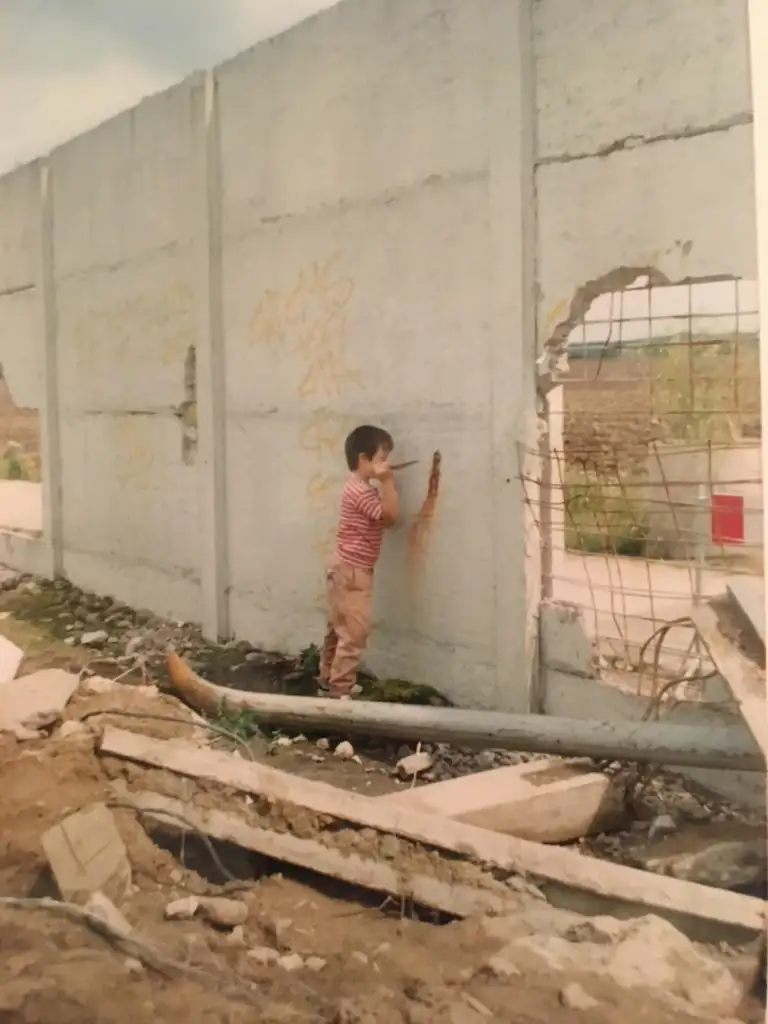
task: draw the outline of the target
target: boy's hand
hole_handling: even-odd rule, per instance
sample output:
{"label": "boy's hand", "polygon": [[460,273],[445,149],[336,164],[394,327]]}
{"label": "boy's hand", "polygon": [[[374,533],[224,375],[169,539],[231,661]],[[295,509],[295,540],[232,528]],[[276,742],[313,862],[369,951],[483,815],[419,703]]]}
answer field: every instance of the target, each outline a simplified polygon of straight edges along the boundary
{"label": "boy's hand", "polygon": [[373,466],[373,474],[375,479],[381,482],[392,480],[394,475],[388,460],[383,460],[381,461],[374,461]]}

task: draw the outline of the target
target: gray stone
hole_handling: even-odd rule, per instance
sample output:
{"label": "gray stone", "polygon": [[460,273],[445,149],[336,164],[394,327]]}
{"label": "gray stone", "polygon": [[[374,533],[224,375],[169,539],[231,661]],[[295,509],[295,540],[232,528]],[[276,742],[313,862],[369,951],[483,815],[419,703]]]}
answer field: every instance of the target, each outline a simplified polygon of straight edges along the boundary
{"label": "gray stone", "polygon": [[431,755],[425,752],[419,752],[408,756],[399,760],[396,766],[396,770],[401,777],[408,779],[413,778],[430,769],[433,763]]}
{"label": "gray stone", "polygon": [[83,633],[80,638],[80,643],[85,646],[99,646],[105,643],[109,640],[109,634],[104,630],[95,630]]}

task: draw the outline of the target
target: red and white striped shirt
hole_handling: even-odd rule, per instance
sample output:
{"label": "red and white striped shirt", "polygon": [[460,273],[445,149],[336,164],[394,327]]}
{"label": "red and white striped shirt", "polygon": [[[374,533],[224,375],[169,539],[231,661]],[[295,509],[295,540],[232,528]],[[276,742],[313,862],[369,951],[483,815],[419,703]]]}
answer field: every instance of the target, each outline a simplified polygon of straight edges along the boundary
{"label": "red and white striped shirt", "polygon": [[384,529],[382,519],[383,511],[380,497],[376,489],[353,474],[349,478],[342,493],[336,545],[337,554],[344,563],[361,568],[373,568],[379,557]]}

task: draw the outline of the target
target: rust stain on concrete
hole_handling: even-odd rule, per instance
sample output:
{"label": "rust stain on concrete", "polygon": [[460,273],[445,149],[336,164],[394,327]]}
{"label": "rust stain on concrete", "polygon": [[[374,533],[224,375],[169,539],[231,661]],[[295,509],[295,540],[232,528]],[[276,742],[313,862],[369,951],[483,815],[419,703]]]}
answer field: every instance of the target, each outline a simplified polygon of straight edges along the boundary
{"label": "rust stain on concrete", "polygon": [[408,531],[407,546],[408,574],[409,590],[412,597],[418,597],[433,524],[440,490],[442,457],[438,450],[433,455],[428,481],[427,493],[420,509]]}

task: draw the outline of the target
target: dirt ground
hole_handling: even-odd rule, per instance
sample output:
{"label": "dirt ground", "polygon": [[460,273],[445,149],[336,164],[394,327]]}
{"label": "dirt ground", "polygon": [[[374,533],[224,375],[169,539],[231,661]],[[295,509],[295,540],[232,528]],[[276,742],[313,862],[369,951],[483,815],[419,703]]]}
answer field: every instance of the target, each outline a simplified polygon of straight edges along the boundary
{"label": "dirt ground", "polygon": [[[42,833],[69,813],[99,801],[115,801],[119,785],[194,797],[201,806],[237,801],[239,814],[247,811],[241,795],[97,756],[91,732],[22,742],[0,735],[0,776],[4,782],[0,812],[0,1021],[9,1024],[122,1024],[126,1022],[334,1022],[340,1024],[480,1024],[485,1020],[521,1024],[678,1024],[697,1019],[642,991],[623,989],[601,977],[566,974],[542,963],[509,980],[498,976],[487,963],[503,942],[484,920],[452,921],[389,903],[374,895],[231,848],[217,847],[227,872],[240,881],[225,881],[200,841],[145,830],[130,810],[113,810],[132,865],[132,890],[121,909],[140,937],[176,963],[168,978],[97,935],[81,923],[63,920],[48,909],[9,909],[1,897],[57,897],[41,846]],[[188,725],[102,715],[86,719],[95,728],[108,722],[161,737],[194,735],[196,728],[179,702],[145,688],[124,685],[99,696],[76,695],[64,717],[73,720],[109,710],[170,714],[188,719]],[[0,594],[0,630],[28,653],[22,672],[53,666],[79,671],[88,654],[7,613],[12,601]],[[374,795],[395,785],[369,758],[362,765],[317,763],[313,744],[299,744],[270,758],[270,764],[335,782]],[[168,902],[189,895],[234,895],[249,908],[244,933],[218,931],[202,920],[166,921],[163,912]],[[263,966],[248,951],[261,946],[323,959],[322,969],[290,972],[274,964]],[[564,1006],[563,991],[577,981],[599,1004],[583,1011]],[[439,871],[472,873],[477,867],[447,862]],[[325,829],[327,843],[342,844],[345,830]],[[299,828],[289,815],[278,821],[272,808],[274,828]],[[323,823],[303,820],[301,827],[323,833]],[[407,854],[434,860],[434,855],[412,850]],[[257,801],[248,814],[264,815]],[[743,1018],[760,1019],[754,1006]]]}

